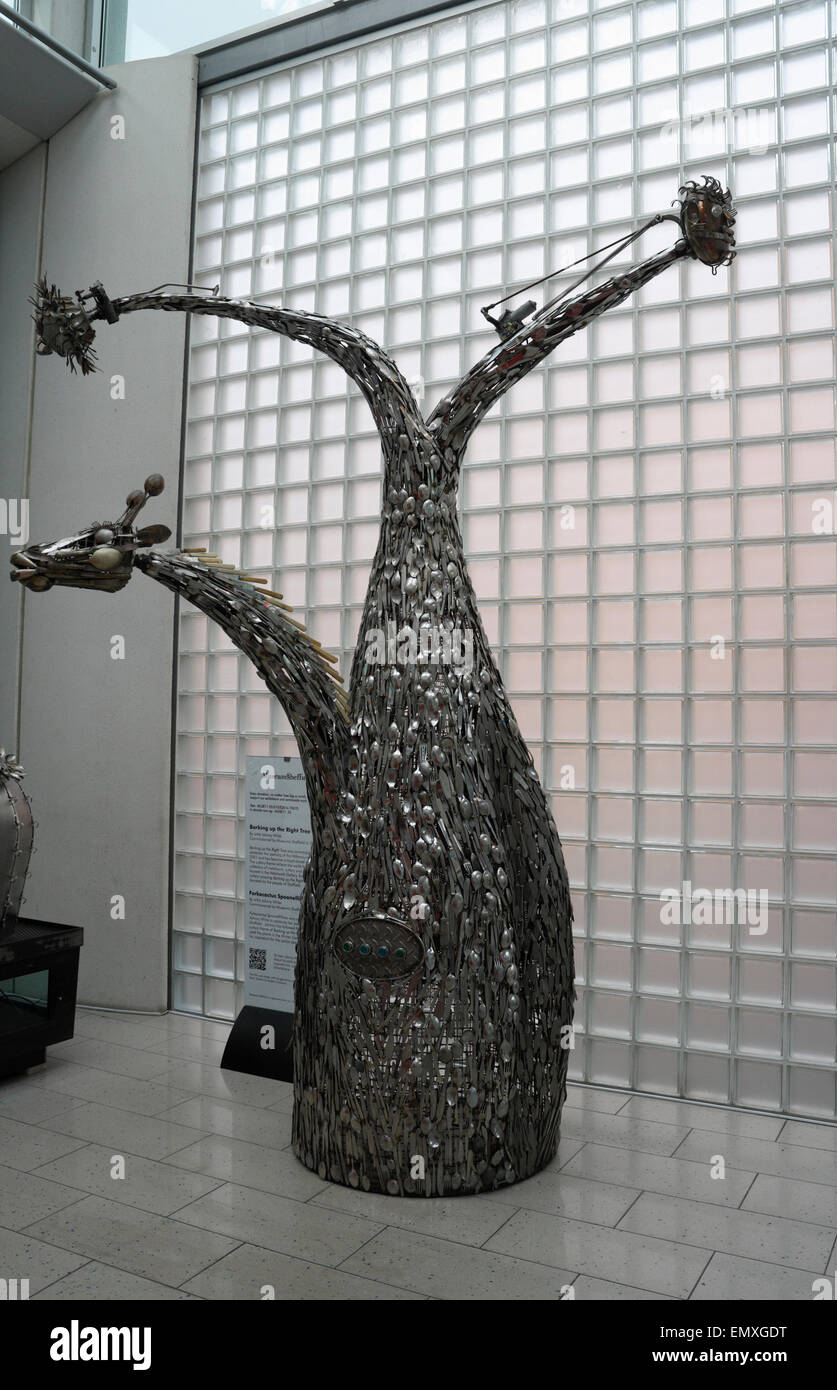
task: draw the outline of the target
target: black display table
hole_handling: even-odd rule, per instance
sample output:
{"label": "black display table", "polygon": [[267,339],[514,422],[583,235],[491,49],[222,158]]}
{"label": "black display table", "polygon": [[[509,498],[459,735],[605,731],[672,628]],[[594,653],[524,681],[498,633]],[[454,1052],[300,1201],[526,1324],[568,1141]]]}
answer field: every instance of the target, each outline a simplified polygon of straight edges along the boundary
{"label": "black display table", "polygon": [[83,942],[83,928],[20,917],[14,926],[0,934],[0,1078],[19,1073],[44,1062],[46,1047],[73,1037],[80,947]]}

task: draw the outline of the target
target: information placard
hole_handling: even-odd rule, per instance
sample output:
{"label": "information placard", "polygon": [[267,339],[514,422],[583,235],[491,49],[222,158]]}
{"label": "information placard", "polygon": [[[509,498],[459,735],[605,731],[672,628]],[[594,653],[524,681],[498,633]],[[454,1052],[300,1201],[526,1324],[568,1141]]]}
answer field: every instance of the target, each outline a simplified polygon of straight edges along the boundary
{"label": "information placard", "polygon": [[245,1004],[292,1014],[294,1005],[294,978],[299,912],[305,866],[311,851],[312,838],[305,780],[300,758],[247,756],[246,917]]}

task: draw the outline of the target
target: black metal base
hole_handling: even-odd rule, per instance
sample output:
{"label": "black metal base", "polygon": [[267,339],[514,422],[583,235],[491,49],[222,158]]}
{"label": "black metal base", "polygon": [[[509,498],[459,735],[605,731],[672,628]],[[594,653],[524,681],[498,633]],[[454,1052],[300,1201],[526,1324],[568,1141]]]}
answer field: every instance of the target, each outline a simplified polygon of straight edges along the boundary
{"label": "black metal base", "polygon": [[[0,935],[0,1078],[17,1074],[44,1063],[47,1046],[73,1037],[80,947],[83,941],[83,929],[72,926],[20,918]],[[26,976],[33,976],[31,990],[25,987]],[[45,982],[35,979],[44,974],[48,977]]]}
{"label": "black metal base", "polygon": [[223,1069],[289,1082],[293,1082],[293,1059],[292,1048],[293,1014],[246,1005],[236,1019],[226,1045],[221,1064]]}

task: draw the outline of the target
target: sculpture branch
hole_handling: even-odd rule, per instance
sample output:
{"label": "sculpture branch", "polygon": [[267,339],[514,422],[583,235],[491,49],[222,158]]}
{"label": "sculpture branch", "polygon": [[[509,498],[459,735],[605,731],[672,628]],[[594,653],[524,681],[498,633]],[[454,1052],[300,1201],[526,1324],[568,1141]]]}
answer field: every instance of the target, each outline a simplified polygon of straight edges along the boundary
{"label": "sculpture branch", "polygon": [[299,748],[311,805],[320,815],[312,820],[316,840],[323,833],[323,816],[336,844],[342,839],[337,817],[338,801],[345,783],[350,745],[348,733],[348,701],[341,688],[342,680],[330,656],[302,625],[290,617],[291,609],[277,595],[262,593],[249,578],[200,553],[152,552],[135,556],[134,566],[202,611],[225,632],[248,659],[286,713]]}
{"label": "sculpture branch", "polygon": [[565,298],[547,307],[531,321],[509,337],[511,326],[526,313],[529,305],[494,322],[504,340],[485,355],[437,405],[426,423],[440,453],[455,467],[453,460],[460,460],[469,439],[492,405],[513,385],[547,357],[561,343],[684,257],[694,258],[710,266],[713,273],[733,259],[735,210],[728,190],[724,191],[717,180],[707,175],[702,184],[688,183],[679,189],[679,214],[662,214],[624,240],[626,245],[650,226],[668,219],[678,223],[683,235],[673,247],[586,291],[568,303]]}
{"label": "sculpture branch", "polygon": [[616,307],[638,289],[690,252],[687,243],[681,240],[673,247],[610,279],[573,300],[541,313],[512,337],[490,350],[434,409],[427,422],[439,450],[453,449],[460,457],[476,428],[495,402],[568,338],[587,326],[606,310]]}
{"label": "sculpture branch", "polygon": [[115,593],[125,587],[135,570],[141,570],[202,611],[225,632],[248,659],[286,712],[300,751],[312,812],[316,853],[325,841],[341,860],[347,851],[337,808],[346,782],[351,745],[349,735],[349,704],[334,658],[307,631],[278,593],[259,586],[267,581],[240,571],[202,550],[161,552],[149,548],[170,538],[169,528],[159,524],[136,529],[135,520],[149,498],[159,496],[165,486],[161,475],[151,474],[142,488],[128,494],[125,512],[112,522],[90,524],[74,535],[12,556],[12,577],[28,591],[39,593],[56,585]]}
{"label": "sculpture branch", "polygon": [[[382,347],[359,331],[321,315],[200,294],[141,293],[111,300],[99,283],[74,303],[43,282],[39,286],[35,303],[40,353],[56,352],[65,357],[74,371],[77,363],[84,375],[94,370],[93,323],[100,319],[114,324],[125,315],[143,310],[157,310],[232,319],[256,328],[262,328],[316,348],[337,363],[358,386],[370,408],[385,450],[395,450],[407,427],[415,442],[430,451],[431,441],[413,393],[394,361]],[[94,300],[94,308],[83,307],[86,299]]]}

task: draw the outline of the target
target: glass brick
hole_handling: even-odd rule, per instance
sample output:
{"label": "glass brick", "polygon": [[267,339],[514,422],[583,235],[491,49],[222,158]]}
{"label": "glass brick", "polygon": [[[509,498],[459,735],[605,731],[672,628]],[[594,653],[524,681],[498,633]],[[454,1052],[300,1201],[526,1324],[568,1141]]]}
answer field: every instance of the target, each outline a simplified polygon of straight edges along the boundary
{"label": "glass brick", "polygon": [[[828,137],[823,4],[788,4],[777,15],[765,5],[738,0],[728,31],[717,0],[684,0],[681,38],[674,0],[636,6],[531,3],[427,20],[204,99],[195,260],[230,293],[263,295],[344,318],[398,349],[400,367],[439,395],[492,343],[479,311],[492,292],[576,260],[594,245],[590,221],[625,229],[666,206],[679,160],[698,173],[724,158],[739,204],[737,266],[711,283],[696,264],[660,277],[631,305],[564,344],[554,367],[529,375],[473,439],[462,484],[463,531],[489,640],[496,642],[521,726],[534,742],[568,847],[580,933],[587,907],[596,946],[625,952],[591,956],[588,1026],[572,1064],[594,1080],[704,1098],[834,1117],[833,1024],[799,974],[783,1062],[775,1032],[794,963],[835,966],[832,805],[837,739],[837,545],[832,527],[817,532],[837,478],[835,466]],[[193,324],[190,414],[183,503],[185,534],[231,561],[255,566],[302,606],[313,604],[319,636],[353,643],[377,532],[380,463],[368,409],[329,362],[312,371],[310,350],[208,319]],[[230,923],[212,914],[230,902],[240,752],[288,726],[280,710],[265,725],[258,711],[267,701],[229,644],[196,615],[182,630],[176,808],[179,857],[200,866],[205,844],[221,877],[207,913],[211,941],[229,940]],[[765,936],[730,923],[662,922],[658,885],[690,875],[696,887],[735,883],[772,893]],[[228,952],[175,972],[172,991],[184,1008],[230,1017],[237,1007],[236,961]],[[675,976],[658,964],[656,997],[633,1000],[633,911],[640,940],[674,962]],[[202,927],[202,867],[196,892],[179,895],[184,925]],[[734,953],[742,1006],[733,1035],[725,1007]],[[678,1002],[684,988],[698,992],[682,1038]],[[787,701],[784,643],[791,640],[793,696]],[[742,1054],[735,1062],[715,1049],[733,1036]]]}

